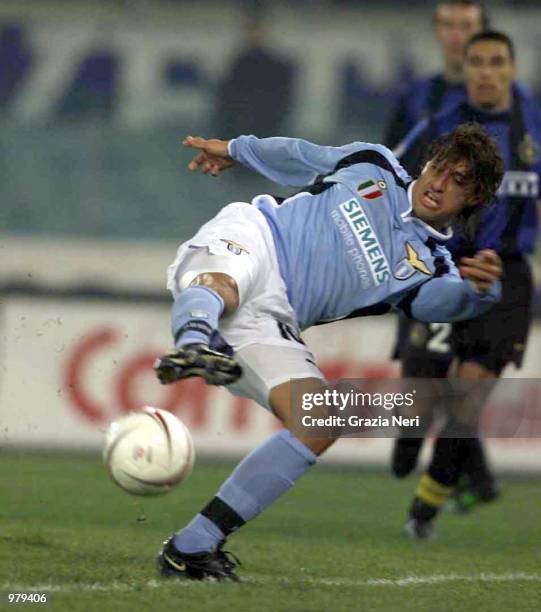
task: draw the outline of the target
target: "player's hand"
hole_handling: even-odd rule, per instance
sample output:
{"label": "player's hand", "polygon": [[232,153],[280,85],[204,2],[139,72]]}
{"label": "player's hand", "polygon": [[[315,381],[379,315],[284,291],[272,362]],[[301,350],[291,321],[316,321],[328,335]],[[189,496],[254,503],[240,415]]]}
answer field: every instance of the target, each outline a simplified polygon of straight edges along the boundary
{"label": "player's hand", "polygon": [[234,165],[235,161],[230,156],[228,150],[228,141],[216,139],[206,139],[199,137],[187,136],[183,141],[184,146],[200,150],[201,152],[192,160],[188,166],[189,170],[194,171],[199,170],[205,174],[209,173],[213,176],[217,176],[227,169]]}
{"label": "player's hand", "polygon": [[478,252],[473,258],[467,257],[461,258],[459,269],[462,277],[471,280],[479,291],[484,292],[488,291],[494,281],[500,280],[502,273],[502,266],[501,259],[495,251],[486,249]]}

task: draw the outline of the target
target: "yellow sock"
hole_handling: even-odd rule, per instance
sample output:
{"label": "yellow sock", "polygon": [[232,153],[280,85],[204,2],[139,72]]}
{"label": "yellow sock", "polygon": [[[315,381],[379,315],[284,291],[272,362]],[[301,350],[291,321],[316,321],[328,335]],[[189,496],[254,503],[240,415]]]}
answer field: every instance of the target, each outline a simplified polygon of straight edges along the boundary
{"label": "yellow sock", "polygon": [[445,504],[445,503],[453,491],[454,487],[443,485],[434,479],[427,473],[422,475],[416,494],[416,497],[427,504],[438,508]]}

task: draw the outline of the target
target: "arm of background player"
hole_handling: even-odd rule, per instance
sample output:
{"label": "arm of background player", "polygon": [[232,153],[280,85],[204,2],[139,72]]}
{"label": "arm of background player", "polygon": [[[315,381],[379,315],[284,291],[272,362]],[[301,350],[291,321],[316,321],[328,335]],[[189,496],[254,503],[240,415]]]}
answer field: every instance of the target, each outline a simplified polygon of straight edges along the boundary
{"label": "arm of background player", "polygon": [[468,279],[461,279],[459,275],[450,274],[437,278],[435,278],[425,283],[415,292],[398,305],[410,318],[426,322],[450,322],[474,318],[485,312],[501,298],[501,285],[499,281],[494,281],[489,289],[485,292],[479,292],[472,281]]}
{"label": "arm of background player", "polygon": [[232,158],[276,183],[283,185],[301,187],[312,183],[318,175],[324,175],[330,173],[341,159],[355,152],[367,149],[376,150],[390,157],[390,152],[383,146],[357,142],[339,147],[320,146],[301,139],[277,137],[260,139],[254,136],[241,136],[229,142],[229,153]]}
{"label": "arm of background player", "polygon": [[417,124],[406,136],[393,152],[401,164],[413,178],[417,178],[421,173],[423,164],[426,160],[429,146],[436,136],[433,123],[428,119],[424,119]]}
{"label": "arm of background player", "polygon": [[413,126],[414,123],[408,111],[407,96],[402,94],[397,100],[392,113],[391,118],[387,125],[384,135],[383,143],[392,150],[401,143]]}

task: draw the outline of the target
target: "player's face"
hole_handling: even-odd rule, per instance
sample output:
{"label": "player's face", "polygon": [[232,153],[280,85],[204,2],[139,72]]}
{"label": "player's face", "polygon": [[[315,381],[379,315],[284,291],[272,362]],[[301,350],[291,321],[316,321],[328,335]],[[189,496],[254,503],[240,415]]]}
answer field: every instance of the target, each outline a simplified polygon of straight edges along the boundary
{"label": "player's face", "polygon": [[475,43],[468,49],[464,66],[464,74],[470,101],[477,106],[489,110],[505,110],[510,104],[511,100],[512,84],[515,74],[515,65],[508,47],[503,41],[482,40]]}
{"label": "player's face", "polygon": [[442,229],[449,225],[452,219],[466,207],[473,204],[473,187],[470,170],[467,162],[464,160],[456,162],[442,163],[429,162],[425,167],[421,175],[413,185],[412,196],[414,215],[437,229]]}
{"label": "player's face", "polygon": [[464,58],[464,50],[466,43],[472,35],[476,33],[482,29],[482,15],[480,7],[474,6],[465,6],[441,3],[436,9],[435,24],[435,29],[436,37],[442,48],[445,57],[448,62],[457,65],[461,65]]}

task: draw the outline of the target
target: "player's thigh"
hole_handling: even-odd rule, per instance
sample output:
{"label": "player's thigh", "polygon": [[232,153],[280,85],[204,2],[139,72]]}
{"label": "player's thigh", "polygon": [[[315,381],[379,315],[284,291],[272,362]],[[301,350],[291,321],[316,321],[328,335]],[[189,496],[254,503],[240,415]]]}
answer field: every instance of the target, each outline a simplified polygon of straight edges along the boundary
{"label": "player's thigh", "polygon": [[261,342],[249,344],[235,351],[235,358],[244,371],[241,378],[235,383],[227,387],[230,392],[253,400],[269,411],[274,412],[270,399],[272,390],[289,382],[294,379],[315,379],[324,384],[324,376],[315,363],[313,355],[305,346],[300,344],[294,347]]}
{"label": "player's thigh", "polygon": [[[506,366],[512,363],[519,367],[521,366],[526,345],[531,317],[528,309],[514,308],[498,305],[484,315],[472,320],[455,323],[453,327],[452,341],[455,354],[462,372],[458,377],[465,378],[485,378],[491,375],[498,377]],[[462,366],[469,362],[470,366]]]}
{"label": "player's thigh", "polygon": [[[314,393],[322,391],[325,386],[324,376],[315,363],[313,355],[306,347],[299,345],[294,347],[259,343],[248,345],[238,350],[235,354],[236,359],[243,369],[243,376],[235,383],[226,388],[233,393],[253,400],[276,415],[288,430],[297,430],[296,419],[300,422],[300,406],[293,405],[296,398],[298,401],[303,393]],[[300,440],[316,454],[321,454],[335,440],[331,438],[319,439],[311,436],[297,435]]]}
{"label": "player's thigh", "polygon": [[445,378],[448,373],[451,361],[451,356],[444,359],[434,358],[429,354],[423,356],[407,357],[402,360],[402,378],[424,378],[429,379],[438,378]]}
{"label": "player's thigh", "polygon": [[214,218],[201,227],[195,236],[180,246],[174,261],[168,268],[167,279],[167,287],[175,297],[199,275],[203,273],[220,273],[228,275],[235,280],[241,302],[245,301],[257,283],[257,279],[265,276],[268,272],[269,253],[261,214],[248,204],[236,203],[227,206]]}
{"label": "player's thigh", "polygon": [[452,359],[449,344],[445,341],[451,330],[450,324],[428,324],[403,318],[401,325],[400,341],[401,371],[402,378],[416,378],[417,399],[414,405],[410,407],[405,406],[401,408],[400,414],[405,417],[422,416],[424,421],[429,422],[430,418],[445,399],[446,393],[445,379]]}
{"label": "player's thigh", "polygon": [[481,316],[470,320],[460,322],[453,324],[452,344],[459,363],[467,363],[476,364],[480,367],[474,371],[474,365],[468,366],[469,371],[462,374],[462,378],[479,378],[480,372],[487,371],[498,377],[507,364],[513,364],[520,369],[523,360],[532,317],[533,282],[529,264],[521,258],[504,259],[504,275],[502,281],[502,298],[493,308]]}
{"label": "player's thigh", "polygon": [[401,315],[399,321],[393,358],[402,360],[402,377],[438,378],[446,376],[446,370],[452,358],[452,350],[450,342],[451,330],[451,325],[447,323],[426,323],[409,319]]}

